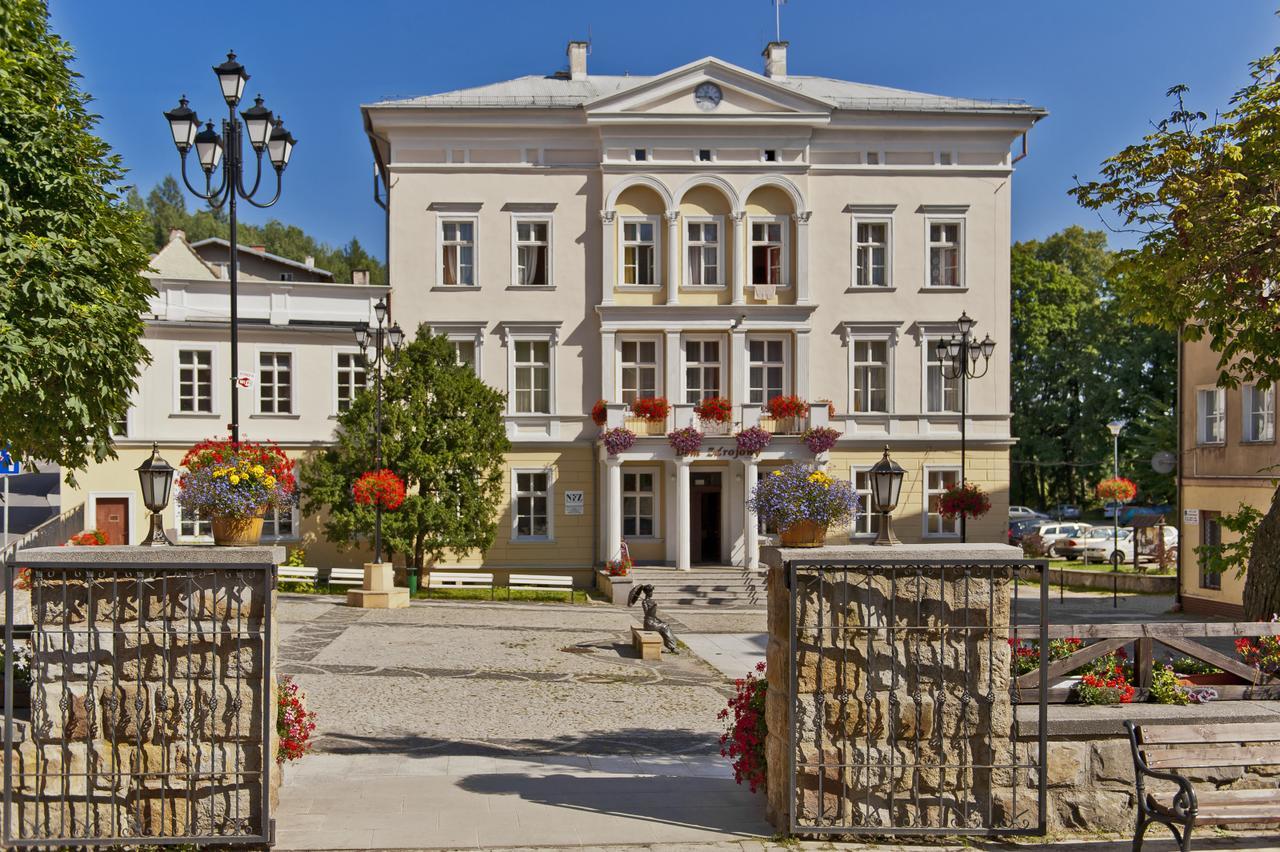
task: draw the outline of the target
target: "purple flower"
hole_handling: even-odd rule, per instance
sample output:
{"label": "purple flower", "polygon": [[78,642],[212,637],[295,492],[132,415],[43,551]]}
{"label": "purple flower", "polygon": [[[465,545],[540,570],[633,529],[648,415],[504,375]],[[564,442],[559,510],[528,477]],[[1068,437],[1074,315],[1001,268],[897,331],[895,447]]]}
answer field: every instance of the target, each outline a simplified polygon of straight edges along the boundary
{"label": "purple flower", "polygon": [[858,499],[849,481],[833,478],[814,465],[795,464],[772,472],[760,479],[749,502],[750,507],[765,521],[783,530],[799,521],[811,521],[827,527],[847,522],[858,509]]}
{"label": "purple flower", "polygon": [[803,434],[802,438],[808,449],[816,455],[830,450],[834,447],[840,434],[837,430],[827,427],[808,428]]}
{"label": "purple flower", "polygon": [[761,452],[768,446],[772,438],[772,433],[757,425],[744,429],[735,435],[738,449],[743,452],[754,454]]}
{"label": "purple flower", "polygon": [[631,448],[636,440],[636,434],[632,431],[623,427],[619,427],[602,432],[601,441],[605,447],[609,456],[615,456]]}
{"label": "purple flower", "polygon": [[692,426],[687,426],[668,433],[668,440],[678,456],[694,455],[699,452],[703,438],[702,433]]}

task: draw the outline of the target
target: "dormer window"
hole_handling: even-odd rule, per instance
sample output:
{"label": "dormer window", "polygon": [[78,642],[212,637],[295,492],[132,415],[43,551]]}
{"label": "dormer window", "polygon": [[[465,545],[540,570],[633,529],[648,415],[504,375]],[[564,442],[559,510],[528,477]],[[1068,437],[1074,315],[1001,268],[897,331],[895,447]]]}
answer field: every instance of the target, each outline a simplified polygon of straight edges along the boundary
{"label": "dormer window", "polygon": [[648,161],[648,151],[642,148],[638,148],[633,150],[633,160],[638,162]]}
{"label": "dormer window", "polygon": [[711,149],[699,149],[698,154],[698,161],[703,162],[712,162],[712,154]]}
{"label": "dormer window", "polygon": [[776,149],[765,149],[763,152],[763,160],[766,162],[776,162],[778,158]]}

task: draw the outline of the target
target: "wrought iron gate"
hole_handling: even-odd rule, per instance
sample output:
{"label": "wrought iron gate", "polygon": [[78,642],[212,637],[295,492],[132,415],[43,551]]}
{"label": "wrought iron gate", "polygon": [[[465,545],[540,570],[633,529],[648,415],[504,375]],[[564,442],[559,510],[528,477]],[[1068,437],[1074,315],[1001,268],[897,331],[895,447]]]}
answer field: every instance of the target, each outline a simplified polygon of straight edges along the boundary
{"label": "wrought iron gate", "polygon": [[[796,560],[786,566],[790,592],[790,678],[789,713],[790,829],[797,834],[920,835],[1043,835],[1046,828],[1046,772],[1041,757],[1047,750],[1047,663],[1040,668],[1036,738],[1022,737],[1015,708],[1021,696],[1013,670],[1018,656],[1047,656],[1047,562],[840,561]],[[1018,567],[1038,569],[1039,588],[1019,600]],[[1019,603],[1033,601],[1038,590],[1039,616],[1019,623]]]}
{"label": "wrought iron gate", "polygon": [[[21,584],[30,587],[32,603],[29,639],[14,625],[14,594],[7,594],[5,636],[4,845],[77,847],[208,842],[263,845],[271,842],[270,799],[275,707],[271,679],[271,615],[274,574],[269,563],[237,565],[109,562],[109,555],[91,564],[62,563],[21,552]],[[16,676],[25,661],[30,676],[29,714],[23,712],[24,679]],[[17,571],[12,560],[5,565],[6,588],[13,590]],[[111,548],[52,548],[34,552],[104,550]]]}

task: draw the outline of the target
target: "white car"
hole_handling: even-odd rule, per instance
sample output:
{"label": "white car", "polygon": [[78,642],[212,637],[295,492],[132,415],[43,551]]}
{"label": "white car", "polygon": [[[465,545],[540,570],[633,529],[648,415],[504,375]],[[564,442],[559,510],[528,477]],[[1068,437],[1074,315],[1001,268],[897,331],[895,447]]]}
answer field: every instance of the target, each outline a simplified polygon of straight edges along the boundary
{"label": "white car", "polygon": [[[1110,561],[1113,554],[1120,553],[1122,563],[1133,563],[1134,557],[1135,538],[1131,528],[1120,528],[1118,540],[1112,541],[1112,530],[1105,527],[1094,527],[1086,541],[1084,551],[1086,558]],[[1178,532],[1176,527],[1164,524],[1162,531],[1166,551],[1178,546]],[[1151,561],[1156,559],[1155,547],[1149,545],[1143,545],[1139,553],[1140,560]],[[1103,533],[1097,538],[1092,538],[1095,533]],[[1143,540],[1151,538],[1147,535]]]}
{"label": "white car", "polygon": [[[1069,560],[1073,560],[1082,556],[1091,561],[1104,560],[1111,551],[1113,531],[1112,527],[1095,526],[1089,529],[1081,536],[1065,538],[1056,545],[1057,552]],[[1120,542],[1133,534],[1129,528],[1119,528],[1117,537]]]}
{"label": "white car", "polygon": [[1052,553],[1059,552],[1058,545],[1066,540],[1083,536],[1092,529],[1091,525],[1079,522],[1069,523],[1047,522],[1039,528],[1038,533],[1045,545],[1047,552]]}
{"label": "white car", "polygon": [[1010,506],[1008,516],[1010,520],[1019,520],[1041,518],[1047,517],[1042,513],[1025,506]]}

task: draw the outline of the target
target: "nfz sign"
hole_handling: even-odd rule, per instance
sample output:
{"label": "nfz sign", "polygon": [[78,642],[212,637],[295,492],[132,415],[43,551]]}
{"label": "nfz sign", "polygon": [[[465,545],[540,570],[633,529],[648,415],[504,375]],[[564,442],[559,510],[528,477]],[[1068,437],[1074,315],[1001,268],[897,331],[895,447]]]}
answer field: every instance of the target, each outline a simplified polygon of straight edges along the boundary
{"label": "nfz sign", "polygon": [[583,515],[585,503],[584,496],[584,492],[580,490],[564,492],[564,515]]}

